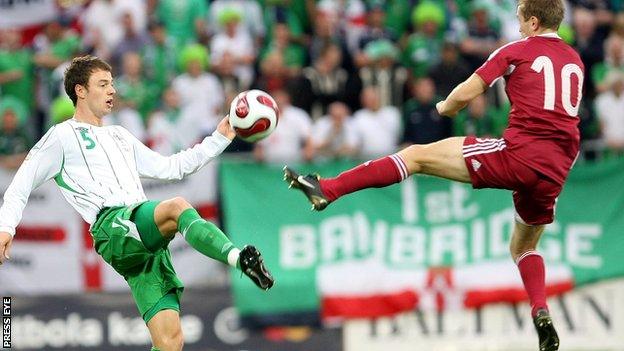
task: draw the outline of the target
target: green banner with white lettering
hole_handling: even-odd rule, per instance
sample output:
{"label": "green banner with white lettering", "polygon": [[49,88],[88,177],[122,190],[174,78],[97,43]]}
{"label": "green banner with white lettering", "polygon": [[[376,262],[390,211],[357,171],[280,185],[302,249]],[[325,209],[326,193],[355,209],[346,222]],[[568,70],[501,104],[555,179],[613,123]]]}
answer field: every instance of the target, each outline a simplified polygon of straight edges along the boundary
{"label": "green banner with white lettering", "polygon": [[[267,292],[261,291],[238,273],[232,273],[235,304],[243,315],[266,315],[301,313],[319,311],[324,318],[384,315],[415,307],[472,307],[495,301],[518,301],[524,298],[521,281],[509,254],[509,240],[514,220],[514,210],[510,191],[490,189],[474,190],[468,185],[419,175],[387,188],[364,190],[342,198],[321,212],[313,212],[302,193],[289,189],[283,180],[281,167],[227,160],[221,163],[222,205],[225,227],[237,245],[252,243],[260,249],[276,280],[274,288]],[[624,275],[624,162],[618,160],[608,163],[577,165],[573,170],[557,203],[555,222],[547,227],[538,248],[547,264],[547,283],[549,294],[560,293],[582,284]],[[357,164],[353,162],[333,163],[301,166],[300,172],[317,172],[323,176],[333,176]]]}

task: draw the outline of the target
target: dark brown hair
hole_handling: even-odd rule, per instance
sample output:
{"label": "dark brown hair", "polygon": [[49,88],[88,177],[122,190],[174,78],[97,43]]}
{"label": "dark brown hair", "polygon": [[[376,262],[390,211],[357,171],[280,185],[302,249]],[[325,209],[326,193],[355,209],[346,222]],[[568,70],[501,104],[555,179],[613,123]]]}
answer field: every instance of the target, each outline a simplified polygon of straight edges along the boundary
{"label": "dark brown hair", "polygon": [[75,85],[83,85],[86,89],[91,74],[99,70],[111,72],[112,68],[109,64],[97,57],[89,55],[74,58],[69,67],[65,70],[64,77],[64,87],[65,91],[72,101],[75,107],[77,103],[77,96],[75,90]]}
{"label": "dark brown hair", "polygon": [[558,30],[559,26],[563,19],[564,15],[564,5],[562,0],[519,0],[519,14],[526,20],[533,16],[538,19],[541,27],[556,30]]}

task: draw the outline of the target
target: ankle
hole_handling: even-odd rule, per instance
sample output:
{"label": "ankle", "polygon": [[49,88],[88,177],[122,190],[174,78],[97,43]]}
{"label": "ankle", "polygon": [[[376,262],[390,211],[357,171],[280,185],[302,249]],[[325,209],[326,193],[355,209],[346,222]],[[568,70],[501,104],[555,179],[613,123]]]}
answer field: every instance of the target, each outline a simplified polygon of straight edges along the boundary
{"label": "ankle", "polygon": [[228,252],[227,257],[227,263],[232,267],[240,270],[240,262],[239,258],[240,254],[240,250],[238,248],[234,247]]}

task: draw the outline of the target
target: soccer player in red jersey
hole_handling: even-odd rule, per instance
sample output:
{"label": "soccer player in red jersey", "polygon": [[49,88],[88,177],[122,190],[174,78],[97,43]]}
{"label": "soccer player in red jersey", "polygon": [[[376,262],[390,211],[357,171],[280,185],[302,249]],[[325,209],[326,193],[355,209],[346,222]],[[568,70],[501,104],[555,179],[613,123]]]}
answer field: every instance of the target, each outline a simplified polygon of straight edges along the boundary
{"label": "soccer player in red jersey", "polygon": [[493,52],[485,63],[465,81],[457,86],[446,99],[436,105],[440,115],[453,117],[473,99],[482,93],[499,78],[504,78],[511,106],[509,124],[501,139],[484,139],[473,137],[453,137],[425,145],[412,145],[392,155],[364,163],[333,178],[320,178],[317,174],[301,175],[285,166],[285,180],[293,187],[302,190],[316,210],[321,210],[341,196],[366,188],[387,186],[401,181],[413,174],[426,174],[471,184],[476,188],[499,188],[512,190],[516,214],[516,220],[510,245],[511,254],[517,265],[532,307],[532,315],[539,338],[539,351],[551,351],[559,349],[559,341],[546,305],[544,260],[535,249],[546,224],[553,222],[555,202],[579,151],[578,111],[582,95],[584,67],[578,54],[557,36],[557,30],[564,16],[563,0],[519,0],[517,14],[523,39],[509,43]]}

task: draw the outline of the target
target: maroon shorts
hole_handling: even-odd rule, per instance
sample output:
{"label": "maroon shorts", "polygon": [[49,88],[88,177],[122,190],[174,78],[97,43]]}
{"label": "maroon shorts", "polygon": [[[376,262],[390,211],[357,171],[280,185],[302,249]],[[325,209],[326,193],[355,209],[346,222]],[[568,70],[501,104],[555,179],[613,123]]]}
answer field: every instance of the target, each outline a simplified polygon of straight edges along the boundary
{"label": "maroon shorts", "polygon": [[561,185],[535,171],[528,166],[520,162],[514,157],[513,152],[507,149],[504,139],[489,139],[470,137],[465,138],[463,149],[463,154],[470,176],[473,188],[498,188],[512,190],[517,220],[524,223],[532,225],[548,224],[553,221],[556,200],[562,189]]}

